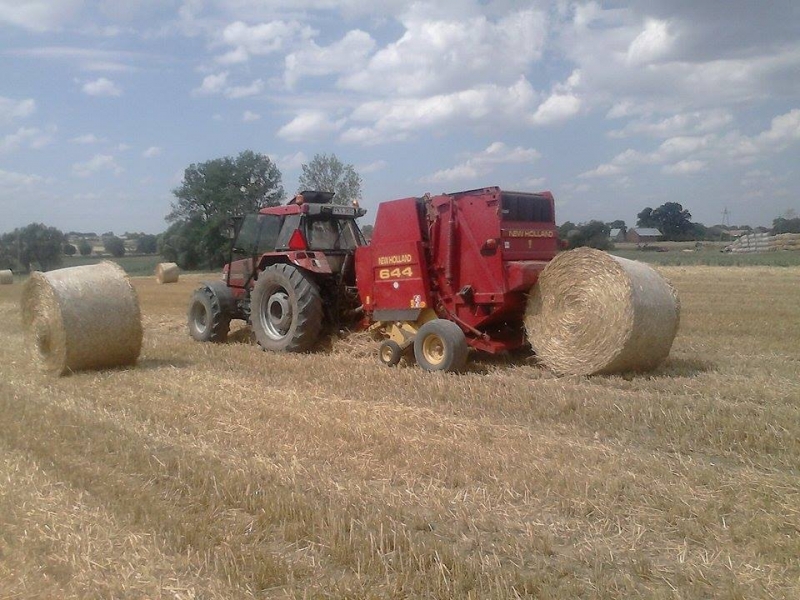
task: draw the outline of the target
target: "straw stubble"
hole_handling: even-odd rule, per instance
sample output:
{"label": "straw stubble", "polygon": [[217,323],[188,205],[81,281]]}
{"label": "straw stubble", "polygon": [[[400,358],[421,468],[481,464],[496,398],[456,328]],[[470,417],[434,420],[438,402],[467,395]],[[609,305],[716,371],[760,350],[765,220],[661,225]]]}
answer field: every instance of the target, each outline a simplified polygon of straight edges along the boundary
{"label": "straw stubble", "polygon": [[24,286],[21,299],[22,321],[36,354],[45,370],[61,374],[82,369],[94,369],[135,364],[140,352],[143,334],[138,297],[123,269],[114,263],[104,262],[99,264],[66,268],[44,273],[34,272]]}
{"label": "straw stubble", "polygon": [[667,357],[678,329],[680,306],[676,292],[669,282],[648,265],[587,248],[581,248],[559,255],[544,269],[529,299],[525,319],[525,325],[529,340],[542,363],[556,373],[564,375],[585,375],[652,370]]}

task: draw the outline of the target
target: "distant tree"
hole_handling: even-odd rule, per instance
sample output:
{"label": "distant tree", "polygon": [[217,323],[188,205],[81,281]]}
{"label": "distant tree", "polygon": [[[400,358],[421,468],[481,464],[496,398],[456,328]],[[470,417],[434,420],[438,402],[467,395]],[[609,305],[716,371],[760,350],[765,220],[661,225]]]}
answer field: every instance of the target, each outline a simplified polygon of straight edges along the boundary
{"label": "distant tree", "polygon": [[361,190],[362,180],[352,164],[345,164],[334,154],[316,154],[310,162],[301,166],[302,172],[299,179],[299,186],[298,191],[308,190],[327,191],[336,193],[333,200],[334,204],[348,205],[361,198]]}
{"label": "distant tree", "polygon": [[150,234],[141,234],[136,240],[136,252],[144,254],[153,254],[157,252],[157,236]]}
{"label": "distant tree", "polygon": [[122,239],[116,236],[104,237],[103,241],[104,247],[107,252],[113,256],[118,258],[124,256],[125,252],[125,248],[124,243]]}
{"label": "distant tree", "polygon": [[576,224],[570,221],[567,221],[558,227],[558,232],[559,238],[563,240],[567,240],[572,232],[577,231],[578,227]]}
{"label": "distant tree", "polygon": [[658,227],[658,223],[653,216],[653,209],[650,207],[645,207],[641,212],[637,214],[637,227],[642,227],[649,228]]}
{"label": "distant tree", "polygon": [[69,243],[65,243],[63,248],[64,254],[68,256],[74,256],[77,252],[77,248],[73,245]]}
{"label": "distant tree", "polygon": [[593,220],[587,223],[579,225],[569,233],[567,238],[570,249],[585,246],[604,250],[610,247],[609,233],[610,229],[605,223],[595,220]]}
{"label": "distant tree", "polygon": [[611,229],[619,229],[626,233],[627,229],[626,224],[624,220],[619,219],[605,224]]}
{"label": "distant tree", "polygon": [[373,237],[374,226],[369,224],[362,227],[361,226],[361,230],[366,239],[369,240]]}
{"label": "distant tree", "polygon": [[773,220],[773,233],[777,234],[786,233],[800,233],[800,217],[791,218],[779,217]]}
{"label": "distant tree", "polygon": [[[172,211],[166,218],[172,224],[162,236],[159,250],[165,257],[176,262],[185,269],[203,266],[211,268],[220,266],[224,260],[229,241],[225,233],[229,219],[254,212],[264,207],[278,205],[284,199],[284,189],[281,182],[281,173],[268,156],[247,150],[241,153],[236,158],[226,157],[191,165],[184,171],[184,178],[180,186],[172,191],[177,200],[172,204]],[[178,253],[175,258],[170,258],[174,252]],[[185,261],[197,261],[190,265]]]}
{"label": "distant tree", "polygon": [[651,227],[658,228],[666,240],[692,239],[693,224],[691,220],[691,213],[683,208],[680,203],[672,202],[667,202],[655,209],[647,207],[637,215],[637,226],[642,227]]}
{"label": "distant tree", "polygon": [[19,228],[3,236],[3,244],[19,266],[26,271],[30,271],[34,263],[41,271],[46,271],[61,265],[65,236],[61,231],[53,227],[49,227],[39,223],[32,223],[23,228]]}
{"label": "distant tree", "polygon": [[[158,236],[158,252],[165,260],[179,264],[182,269],[191,270],[198,269],[205,261],[206,265],[224,261],[225,257],[220,248],[208,248],[207,239],[215,239],[213,235],[206,239],[205,233],[207,229],[203,223],[180,221],[171,225],[165,232]],[[208,254],[212,257],[210,261],[204,259]]]}
{"label": "distant tree", "polygon": [[78,244],[78,250],[81,256],[89,256],[92,252],[92,246],[86,239],[82,239]]}

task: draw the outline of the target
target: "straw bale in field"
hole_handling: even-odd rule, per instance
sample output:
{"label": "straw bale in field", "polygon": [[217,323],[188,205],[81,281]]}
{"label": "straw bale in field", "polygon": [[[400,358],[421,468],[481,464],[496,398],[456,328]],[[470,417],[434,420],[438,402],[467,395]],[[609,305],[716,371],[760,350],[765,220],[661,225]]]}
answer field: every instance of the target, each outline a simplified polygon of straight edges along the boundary
{"label": "straw bale in field", "polygon": [[110,367],[135,364],[141,349],[143,332],[137,295],[123,269],[114,263],[104,262],[99,264],[66,268],[44,273],[34,272],[24,286],[21,299],[23,325],[45,370],[62,374],[75,370]]}
{"label": "straw bale in field", "polygon": [[173,283],[178,282],[180,270],[177,264],[173,262],[166,262],[157,264],[155,271],[156,281],[161,284]]}
{"label": "straw bale in field", "polygon": [[542,363],[558,374],[589,375],[593,374],[651,370],[667,357],[678,328],[680,307],[676,292],[669,282],[648,265],[588,248],[580,248],[559,254],[543,271],[528,301],[525,322],[528,338]]}
{"label": "straw bale in field", "polygon": [[13,274],[11,270],[0,270],[0,285],[13,284],[14,280],[13,278]]}

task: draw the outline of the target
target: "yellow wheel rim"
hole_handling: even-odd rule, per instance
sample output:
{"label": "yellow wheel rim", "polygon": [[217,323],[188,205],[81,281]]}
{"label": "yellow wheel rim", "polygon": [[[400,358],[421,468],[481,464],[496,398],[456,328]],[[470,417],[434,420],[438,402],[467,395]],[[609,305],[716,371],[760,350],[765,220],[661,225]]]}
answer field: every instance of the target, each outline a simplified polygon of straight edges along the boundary
{"label": "yellow wheel rim", "polygon": [[423,355],[427,362],[433,365],[437,365],[441,363],[445,355],[445,346],[443,340],[438,335],[430,334],[423,340],[422,349]]}
{"label": "yellow wheel rim", "polygon": [[387,345],[381,349],[381,358],[383,362],[387,363],[391,361],[393,356],[393,352],[391,347]]}

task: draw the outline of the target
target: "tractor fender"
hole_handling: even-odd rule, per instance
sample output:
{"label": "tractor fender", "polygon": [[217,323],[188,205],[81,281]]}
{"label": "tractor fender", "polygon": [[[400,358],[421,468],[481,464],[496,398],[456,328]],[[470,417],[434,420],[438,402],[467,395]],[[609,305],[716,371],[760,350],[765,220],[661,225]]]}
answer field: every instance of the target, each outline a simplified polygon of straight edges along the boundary
{"label": "tractor fender", "polygon": [[262,271],[267,268],[276,264],[290,264],[309,272],[317,274],[326,275],[332,274],[332,270],[327,257],[323,252],[303,251],[294,251],[292,252],[269,254],[264,254],[258,264],[258,271]]}
{"label": "tractor fender", "polygon": [[215,296],[223,313],[228,315],[232,318],[240,318],[236,300],[231,289],[226,284],[224,281],[203,281],[200,286],[206,289]]}

